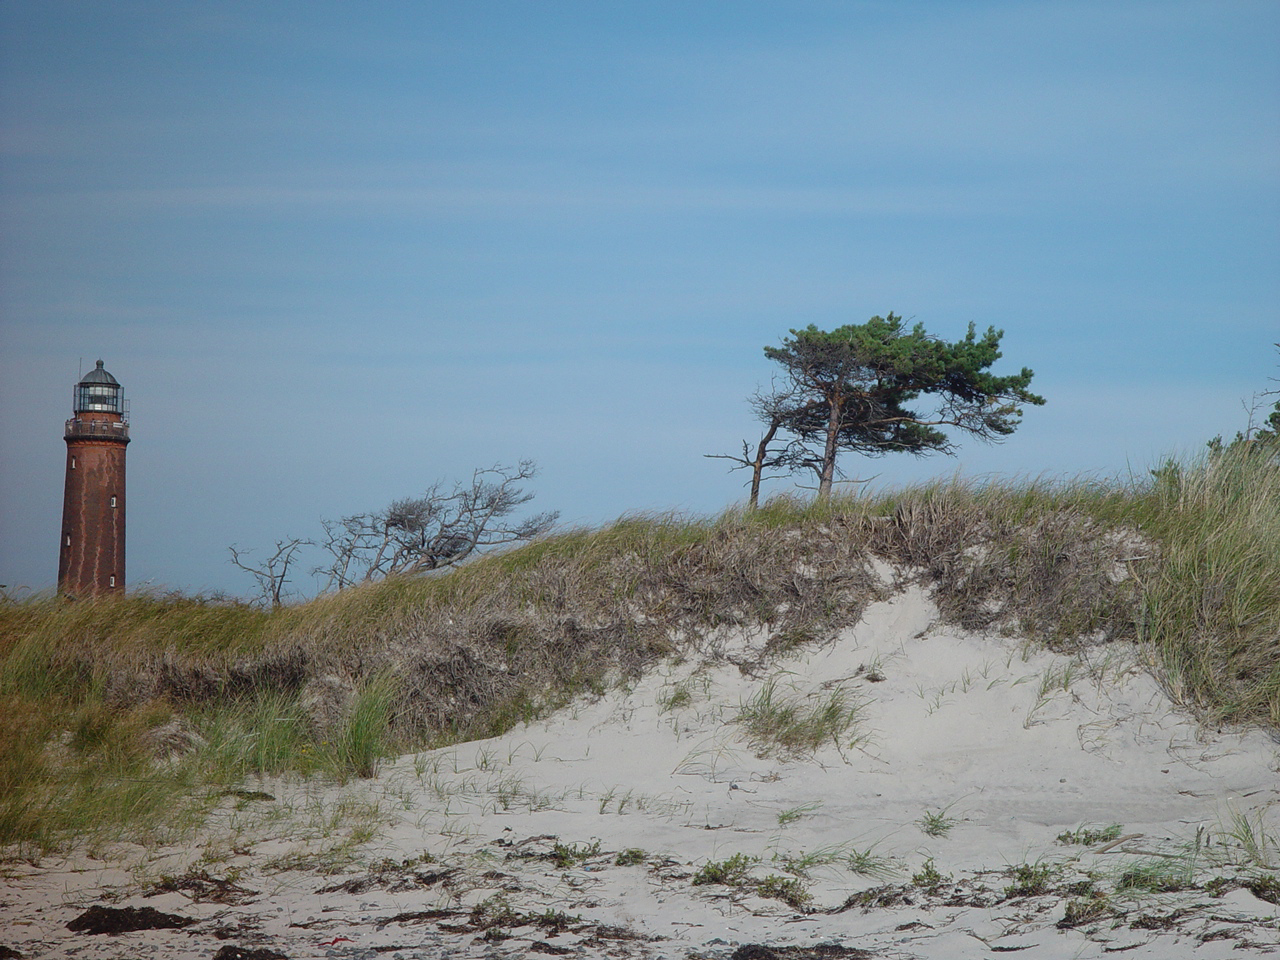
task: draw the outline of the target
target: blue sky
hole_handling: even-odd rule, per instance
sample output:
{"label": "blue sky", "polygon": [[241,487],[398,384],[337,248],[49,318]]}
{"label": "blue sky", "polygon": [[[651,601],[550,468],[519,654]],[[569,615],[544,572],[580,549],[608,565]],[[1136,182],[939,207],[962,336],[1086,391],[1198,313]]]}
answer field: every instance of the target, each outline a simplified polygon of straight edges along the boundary
{"label": "blue sky", "polygon": [[894,311],[951,340],[973,323],[1005,330],[999,373],[1029,366],[1048,405],[1028,410],[1020,431],[1000,447],[964,442],[956,458],[844,460],[846,472],[888,485],[936,475],[1123,473],[1245,425],[1244,400],[1280,375],[1273,343],[1280,339],[1280,5],[1268,0],[869,2],[228,2],[5,0],[0,6],[0,396],[0,584],[44,590],[55,582],[64,461],[61,433],[79,370],[101,357],[130,397],[129,582],[246,593],[252,585],[227,562],[227,545],[265,549],[277,536],[317,536],[321,519],[370,509],[485,465],[535,458],[537,506],[590,525],[636,510],[716,511],[743,498],[742,476],[705,457],[758,436],[745,399],[772,374],[762,349],[809,322],[827,328]]}

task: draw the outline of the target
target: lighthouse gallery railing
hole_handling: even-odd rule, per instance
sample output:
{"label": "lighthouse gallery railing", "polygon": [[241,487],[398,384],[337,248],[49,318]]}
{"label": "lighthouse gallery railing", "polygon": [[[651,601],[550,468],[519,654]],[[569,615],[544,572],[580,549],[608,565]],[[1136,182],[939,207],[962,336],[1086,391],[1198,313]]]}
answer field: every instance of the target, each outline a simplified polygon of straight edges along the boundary
{"label": "lighthouse gallery railing", "polygon": [[73,418],[66,421],[65,436],[69,438],[92,438],[129,439],[128,423],[123,421],[117,421]]}

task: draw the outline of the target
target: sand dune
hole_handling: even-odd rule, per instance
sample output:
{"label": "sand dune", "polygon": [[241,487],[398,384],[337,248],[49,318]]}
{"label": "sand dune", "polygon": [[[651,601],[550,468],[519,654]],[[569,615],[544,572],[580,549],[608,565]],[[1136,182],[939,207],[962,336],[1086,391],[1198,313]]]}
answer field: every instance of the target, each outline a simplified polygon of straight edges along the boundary
{"label": "sand dune", "polygon": [[[1280,746],[1261,731],[1204,730],[1172,706],[1131,646],[1098,645],[1071,656],[1027,648],[1015,639],[963,633],[944,624],[925,590],[904,584],[833,642],[774,659],[763,654],[768,635],[728,632],[704,639],[714,662],[668,663],[639,682],[494,739],[398,758],[374,780],[343,785],[267,781],[226,799],[194,848],[134,849],[10,869],[0,900],[0,944],[24,957],[458,957],[513,956],[986,958],[1007,952],[1029,957],[1228,957],[1280,951],[1277,889]],[[753,736],[739,714],[766,689],[776,707],[856,706],[854,723],[813,751],[790,752]],[[66,928],[92,905],[152,910],[194,922],[176,928],[93,934]]]}

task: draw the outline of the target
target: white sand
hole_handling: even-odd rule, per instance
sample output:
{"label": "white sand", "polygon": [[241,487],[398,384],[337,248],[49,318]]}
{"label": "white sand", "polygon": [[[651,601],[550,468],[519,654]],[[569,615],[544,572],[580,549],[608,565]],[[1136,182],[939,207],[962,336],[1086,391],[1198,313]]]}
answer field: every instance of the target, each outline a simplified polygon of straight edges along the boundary
{"label": "white sand", "polygon": [[[276,800],[228,803],[209,826],[199,849],[117,851],[112,861],[75,860],[10,870],[0,897],[0,944],[29,957],[207,957],[223,946],[270,948],[291,957],[527,956],[563,951],[577,956],[729,957],[739,944],[806,947],[833,943],[877,957],[984,958],[1009,951],[1030,957],[1216,958],[1280,951],[1278,907],[1235,885],[1170,893],[1114,889],[1123,871],[1152,863],[1195,880],[1268,875],[1228,833],[1241,815],[1277,835],[1280,747],[1262,732],[1204,731],[1174,709],[1129,648],[1097,647],[1074,659],[948,628],[924,592],[907,586],[828,646],[803,652],[749,676],[733,665],[669,664],[636,685],[495,739],[398,759],[375,780],[345,786],[261,784]],[[771,677],[778,693],[819,700],[837,685],[863,701],[859,746],[829,744],[810,757],[784,759],[756,757],[734,717]],[[201,919],[185,929],[94,936],[69,932],[66,923],[93,903],[145,907]],[[758,858],[748,876],[802,879],[813,899],[804,911],[758,895],[752,886],[692,885],[697,869],[737,854]],[[147,881],[195,868],[251,892],[232,904],[201,900],[190,890],[145,896]],[[525,915],[558,911],[581,918],[567,927],[511,922],[508,940],[485,939],[465,912],[484,901]],[[1073,883],[1091,878],[1107,895],[1108,913],[1076,928],[1059,928]],[[1047,864],[1054,893],[1007,898],[1012,867]],[[1055,842],[1064,831],[1120,824],[1125,843],[1087,847]],[[737,662],[752,661],[766,637],[719,637]],[[599,852],[567,867],[548,859],[556,843],[585,850],[598,839]],[[948,881],[929,894],[910,884],[928,859]],[[880,887],[879,905],[842,907],[854,894]],[[377,823],[376,839],[352,845],[351,830]],[[644,863],[615,865],[618,851],[643,849]],[[860,875],[848,859],[861,852],[880,875]],[[932,836],[923,828],[927,813],[949,829]],[[1255,851],[1276,867],[1280,850]]]}

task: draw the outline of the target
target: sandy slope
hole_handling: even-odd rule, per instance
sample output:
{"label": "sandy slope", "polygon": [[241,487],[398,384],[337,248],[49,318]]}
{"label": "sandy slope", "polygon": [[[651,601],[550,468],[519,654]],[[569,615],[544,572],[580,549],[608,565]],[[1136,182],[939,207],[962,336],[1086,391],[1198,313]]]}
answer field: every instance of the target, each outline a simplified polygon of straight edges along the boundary
{"label": "sandy slope", "polygon": [[[1276,836],[1280,747],[1260,731],[1206,733],[1174,710],[1129,649],[1095,648],[1076,659],[1025,649],[1008,639],[963,634],[942,624],[925,592],[906,586],[833,643],[766,666],[754,666],[766,635],[709,638],[730,662],[668,665],[639,684],[495,739],[399,759],[375,781],[341,787],[272,783],[260,787],[274,799],[228,799],[197,850],[120,850],[112,863],[82,859],[11,870],[0,898],[0,944],[28,957],[198,957],[261,949],[292,957],[526,956],[767,957],[742,945],[768,945],[776,956],[989,957],[1008,952],[1030,957],[1229,957],[1280,951],[1278,907],[1241,885],[1276,880],[1277,849],[1248,850],[1227,835],[1243,816]],[[756,756],[735,720],[738,708],[772,679],[777,694],[818,702],[837,686],[863,702],[858,728],[809,757]],[[93,935],[68,931],[65,924],[93,904],[144,907],[199,920],[181,929]],[[692,883],[700,867],[739,855],[754,858],[736,885]],[[1122,874],[1135,868],[1197,886],[1180,891],[1116,890]],[[1022,897],[1008,892],[1018,865],[1041,866],[1047,892]],[[1122,843],[1062,844],[1063,832],[1120,824]],[[1073,927],[1058,926],[1071,900],[1100,905],[1100,916]],[[797,880],[812,899],[800,908],[761,894],[798,892]],[[940,876],[931,887],[920,875],[929,859]],[[643,850],[640,862],[619,865],[618,853]]]}

